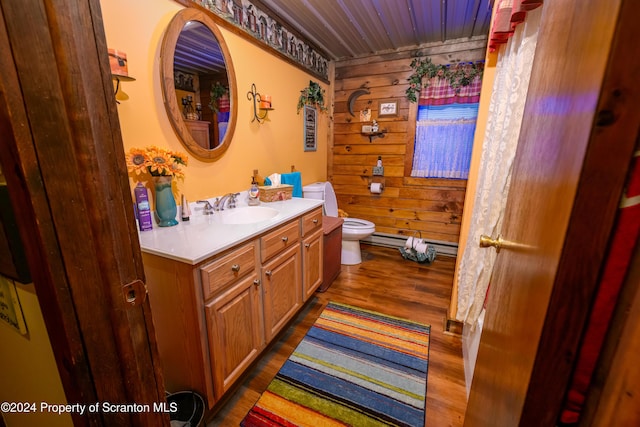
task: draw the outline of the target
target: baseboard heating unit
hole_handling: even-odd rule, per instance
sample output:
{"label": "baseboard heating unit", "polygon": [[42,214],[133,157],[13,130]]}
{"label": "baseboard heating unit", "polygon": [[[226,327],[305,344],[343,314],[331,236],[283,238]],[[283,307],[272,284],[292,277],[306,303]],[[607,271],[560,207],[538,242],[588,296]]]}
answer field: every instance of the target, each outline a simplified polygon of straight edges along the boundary
{"label": "baseboard heating unit", "polygon": [[[363,242],[374,245],[396,248],[404,247],[407,240],[408,236],[375,232],[374,234],[369,237],[362,240]],[[454,243],[435,240],[424,240],[435,248],[437,255],[457,257],[458,244]]]}

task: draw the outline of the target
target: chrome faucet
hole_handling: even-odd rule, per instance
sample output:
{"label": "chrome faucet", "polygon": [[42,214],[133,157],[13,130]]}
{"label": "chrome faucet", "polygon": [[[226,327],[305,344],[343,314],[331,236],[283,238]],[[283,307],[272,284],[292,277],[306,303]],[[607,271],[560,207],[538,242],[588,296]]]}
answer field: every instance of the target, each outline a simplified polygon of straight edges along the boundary
{"label": "chrome faucet", "polygon": [[240,193],[228,193],[220,198],[216,198],[216,199],[213,205],[213,211],[219,211],[224,210],[225,201],[229,200],[228,206],[230,210],[236,207],[236,198]]}
{"label": "chrome faucet", "polygon": [[197,200],[196,203],[200,204],[204,203],[205,204],[203,212],[204,215],[210,215],[214,213],[214,208],[210,203],[208,200]]}

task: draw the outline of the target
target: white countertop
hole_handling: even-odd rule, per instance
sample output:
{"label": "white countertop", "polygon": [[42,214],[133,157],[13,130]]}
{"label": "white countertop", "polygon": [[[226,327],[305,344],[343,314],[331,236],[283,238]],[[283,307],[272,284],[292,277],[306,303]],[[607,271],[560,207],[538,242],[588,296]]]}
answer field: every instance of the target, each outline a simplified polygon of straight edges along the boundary
{"label": "white countertop", "polygon": [[[180,221],[180,206],[177,217],[179,224],[171,227],[158,227],[154,220],[154,229],[147,231],[139,231],[140,245],[143,252],[164,257],[194,265],[212,256],[263,233],[322,205],[322,200],[299,198],[295,197],[289,200],[274,202],[261,202],[260,206],[277,209],[279,213],[271,219],[251,224],[224,224],[220,222],[220,217],[217,212],[211,215],[203,215],[203,206],[190,203],[191,211],[190,221]],[[247,206],[241,197],[238,207]],[[230,212],[227,207],[224,212]]]}

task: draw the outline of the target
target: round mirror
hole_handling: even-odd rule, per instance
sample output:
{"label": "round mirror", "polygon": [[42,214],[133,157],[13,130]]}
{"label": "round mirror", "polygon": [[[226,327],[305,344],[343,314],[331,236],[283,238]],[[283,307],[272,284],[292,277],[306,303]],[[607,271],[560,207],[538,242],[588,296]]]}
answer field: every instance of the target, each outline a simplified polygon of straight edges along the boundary
{"label": "round mirror", "polygon": [[161,52],[161,78],[165,108],[173,128],[189,152],[202,159],[215,160],[225,152],[231,142],[235,126],[237,107],[237,95],[235,75],[229,53],[223,38],[214,21],[205,12],[192,8],[186,8],[177,13],[168,26],[163,41]]}

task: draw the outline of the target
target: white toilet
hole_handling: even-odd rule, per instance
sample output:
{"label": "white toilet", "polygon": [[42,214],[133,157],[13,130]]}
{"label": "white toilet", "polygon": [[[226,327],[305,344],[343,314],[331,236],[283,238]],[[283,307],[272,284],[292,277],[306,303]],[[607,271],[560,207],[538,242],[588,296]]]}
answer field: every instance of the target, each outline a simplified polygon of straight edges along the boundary
{"label": "white toilet", "polygon": [[[369,236],[375,232],[375,224],[366,220],[355,218],[344,218],[344,222],[342,226],[342,239],[341,264],[350,265],[360,264],[362,261],[359,241]],[[317,182],[303,187],[303,197],[308,198],[324,200],[324,212],[326,216],[338,217],[338,208],[336,196],[332,186],[330,182]]]}

